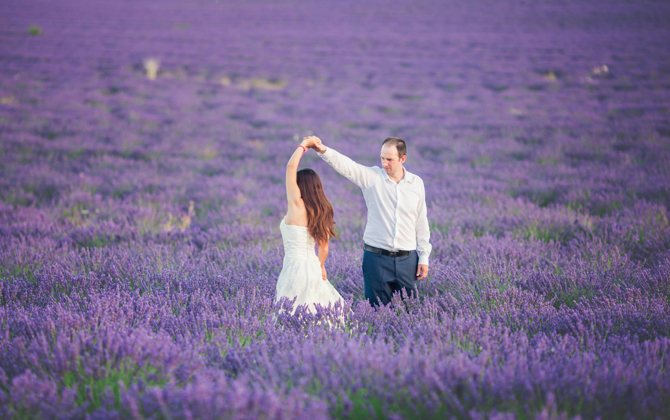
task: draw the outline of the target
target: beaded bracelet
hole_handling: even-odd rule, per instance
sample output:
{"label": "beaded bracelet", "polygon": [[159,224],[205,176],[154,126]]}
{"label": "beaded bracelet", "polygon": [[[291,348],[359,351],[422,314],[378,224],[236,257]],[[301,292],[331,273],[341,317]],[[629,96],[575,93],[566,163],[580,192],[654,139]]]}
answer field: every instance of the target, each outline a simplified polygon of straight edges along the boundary
{"label": "beaded bracelet", "polygon": [[298,146],[298,147],[302,148],[304,152],[303,153],[307,152],[307,148],[301,144]]}

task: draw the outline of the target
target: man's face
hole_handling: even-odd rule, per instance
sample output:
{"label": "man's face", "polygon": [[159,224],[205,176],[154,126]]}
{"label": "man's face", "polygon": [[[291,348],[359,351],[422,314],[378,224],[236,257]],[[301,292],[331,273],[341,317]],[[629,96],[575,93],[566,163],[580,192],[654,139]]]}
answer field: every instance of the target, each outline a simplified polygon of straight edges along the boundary
{"label": "man's face", "polygon": [[393,145],[386,144],[382,147],[380,156],[382,166],[386,172],[389,176],[394,175],[400,174],[402,171],[402,165],[406,159],[406,155],[399,159],[397,148]]}

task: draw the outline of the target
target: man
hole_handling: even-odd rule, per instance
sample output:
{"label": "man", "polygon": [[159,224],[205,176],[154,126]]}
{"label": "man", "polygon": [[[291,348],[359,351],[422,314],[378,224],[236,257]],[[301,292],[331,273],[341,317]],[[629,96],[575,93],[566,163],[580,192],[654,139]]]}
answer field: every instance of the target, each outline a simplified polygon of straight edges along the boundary
{"label": "man", "polygon": [[364,236],[364,257],[362,267],[364,276],[365,296],[373,306],[379,306],[379,299],[385,305],[390,302],[393,294],[404,289],[408,296],[417,294],[417,281],[425,279],[428,273],[428,258],[432,248],[429,242],[430,236],[426,210],[424,185],[422,179],[406,170],[403,165],[406,160],[407,148],[404,140],[396,137],[389,137],[383,141],[380,155],[382,168],[363,166],[332,149],[325,146],[320,139],[316,138],[314,148],[320,157],[329,164],[339,173],[360,187],[363,193],[368,211],[367,221]]}

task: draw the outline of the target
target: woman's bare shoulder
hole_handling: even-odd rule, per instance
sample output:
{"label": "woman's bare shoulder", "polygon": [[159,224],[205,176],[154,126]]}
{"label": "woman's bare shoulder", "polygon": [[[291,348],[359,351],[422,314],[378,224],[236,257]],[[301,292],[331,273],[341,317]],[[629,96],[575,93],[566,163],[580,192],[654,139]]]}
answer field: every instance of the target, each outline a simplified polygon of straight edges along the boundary
{"label": "woman's bare shoulder", "polygon": [[285,217],[285,224],[290,225],[306,226],[308,225],[306,208],[302,199],[301,199],[296,203],[292,203],[288,205],[288,209],[287,213]]}

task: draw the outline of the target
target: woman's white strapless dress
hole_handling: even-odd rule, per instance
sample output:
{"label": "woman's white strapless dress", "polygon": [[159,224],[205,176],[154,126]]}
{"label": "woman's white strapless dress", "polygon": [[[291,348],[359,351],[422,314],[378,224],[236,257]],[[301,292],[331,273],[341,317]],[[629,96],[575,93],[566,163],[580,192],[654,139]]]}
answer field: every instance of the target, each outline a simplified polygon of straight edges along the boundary
{"label": "woman's white strapless dress", "polygon": [[319,304],[323,306],[333,305],[339,301],[344,302],[341,296],[328,280],[323,280],[320,262],[315,251],[315,239],[309,234],[307,226],[287,225],[284,217],[280,224],[280,230],[282,235],[285,254],[283,260],[283,266],[277,281],[276,290],[276,302],[284,296],[292,300],[296,298],[293,306],[294,310],[299,305],[308,304],[309,312],[316,313],[315,304]]}

